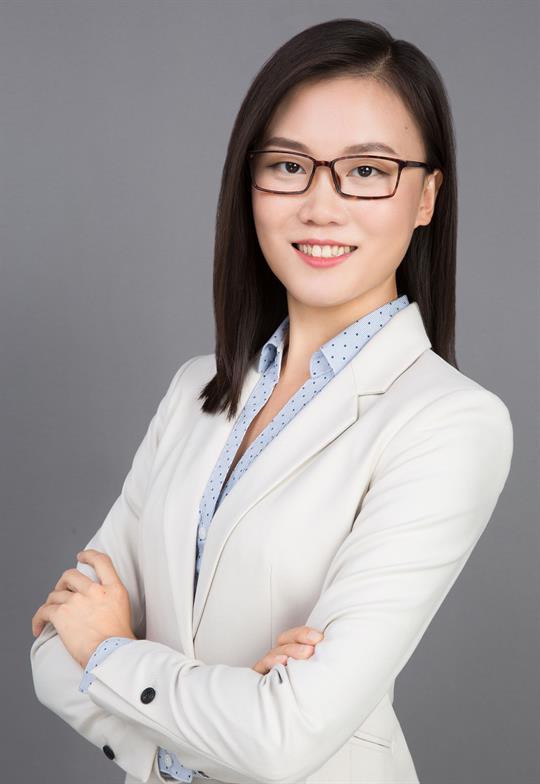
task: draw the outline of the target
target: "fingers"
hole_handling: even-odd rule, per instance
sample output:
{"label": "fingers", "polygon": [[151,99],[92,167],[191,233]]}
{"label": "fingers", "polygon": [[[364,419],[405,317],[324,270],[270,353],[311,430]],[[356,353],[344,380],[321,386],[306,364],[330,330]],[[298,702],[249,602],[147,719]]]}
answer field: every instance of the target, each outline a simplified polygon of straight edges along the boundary
{"label": "fingers", "polygon": [[288,644],[276,647],[268,653],[254,665],[253,669],[261,674],[266,674],[276,664],[281,663],[286,665],[289,657],[296,659],[307,659],[314,653],[315,645],[289,643]]}
{"label": "fingers", "polygon": [[51,609],[54,609],[54,605],[58,605],[63,604],[73,598],[73,592],[68,590],[63,590],[59,591],[53,591],[49,593],[46,603],[40,606],[32,618],[32,632],[34,636],[37,636],[41,631],[46,622],[51,621]]}
{"label": "fingers", "polygon": [[35,637],[40,634],[46,622],[50,622],[54,624],[53,618],[58,606],[53,604],[46,604],[41,606],[32,618],[32,632]]}
{"label": "fingers", "polygon": [[299,626],[283,631],[277,638],[277,644],[281,645],[289,643],[301,643],[308,644],[312,646],[322,640],[324,635],[319,630],[306,626]]}
{"label": "fingers", "polygon": [[65,589],[79,592],[85,594],[97,584],[106,585],[114,585],[118,584],[123,585],[120,580],[109,555],[92,549],[84,550],[77,554],[77,560],[83,563],[88,563],[93,567],[100,582],[98,583],[88,577],[75,567],[65,570],[55,586],[55,590],[61,590]]}
{"label": "fingers", "polygon": [[86,594],[92,585],[96,584],[89,578],[80,571],[75,568],[71,568],[64,571],[60,578],[55,586],[55,591],[59,591],[66,590]]}
{"label": "fingers", "polygon": [[77,555],[77,559],[81,562],[89,564],[94,568],[96,574],[102,585],[110,585],[121,582],[114,566],[111,558],[107,553],[103,553],[94,549],[81,550]]}
{"label": "fingers", "polygon": [[316,644],[324,638],[323,634],[317,630],[306,626],[302,626],[289,629],[280,634],[277,639],[278,645],[275,647],[256,663],[252,669],[261,674],[266,674],[276,664],[281,663],[286,664],[289,656],[295,659],[306,659],[312,656],[314,652]]}
{"label": "fingers", "polygon": [[287,644],[275,647],[272,651],[273,654],[278,655],[286,655],[297,659],[308,658],[314,653],[315,647],[314,645],[299,643],[287,643]]}
{"label": "fingers", "polygon": [[254,665],[252,669],[261,674],[267,674],[270,670],[275,664],[281,663],[285,664],[288,656],[282,655],[275,655],[272,653],[268,653],[260,660]]}
{"label": "fingers", "polygon": [[59,604],[64,603],[68,601],[73,598],[73,592],[69,590],[55,590],[50,592],[47,598],[46,604]]}

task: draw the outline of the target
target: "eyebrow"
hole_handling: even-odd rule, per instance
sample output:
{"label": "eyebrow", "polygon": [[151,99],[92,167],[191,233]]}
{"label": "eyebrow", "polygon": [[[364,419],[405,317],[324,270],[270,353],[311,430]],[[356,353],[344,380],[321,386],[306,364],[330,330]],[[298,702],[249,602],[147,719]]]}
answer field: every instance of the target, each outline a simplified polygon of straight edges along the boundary
{"label": "eyebrow", "polygon": [[[382,142],[373,141],[352,145],[343,149],[343,154],[358,154],[366,152],[375,151],[385,152],[397,155],[397,153],[394,149]],[[278,136],[274,136],[263,141],[263,146],[273,145],[282,146],[310,154],[309,148],[301,142]]]}

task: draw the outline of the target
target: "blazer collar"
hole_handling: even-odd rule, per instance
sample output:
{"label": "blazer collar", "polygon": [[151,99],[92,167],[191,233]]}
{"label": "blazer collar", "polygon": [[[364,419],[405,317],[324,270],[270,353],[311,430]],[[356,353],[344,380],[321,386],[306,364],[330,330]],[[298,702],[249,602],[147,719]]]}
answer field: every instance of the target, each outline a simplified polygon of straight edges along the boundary
{"label": "blazer collar", "polygon": [[[408,306],[397,312],[387,324],[373,336],[353,358],[287,425],[261,452],[247,471],[248,481],[242,476],[216,510],[208,531],[195,597],[193,597],[199,504],[210,473],[234,425],[234,421],[227,421],[225,413],[212,415],[201,414],[184,443],[165,498],[164,517],[165,550],[177,618],[180,647],[187,656],[194,657],[193,641],[201,620],[205,604],[220,557],[231,533],[249,510],[304,463],[357,421],[361,413],[361,396],[382,394],[431,344],[425,330],[418,304],[412,301]],[[248,368],[240,397],[239,412],[243,408],[260,377],[259,366],[260,350]]]}

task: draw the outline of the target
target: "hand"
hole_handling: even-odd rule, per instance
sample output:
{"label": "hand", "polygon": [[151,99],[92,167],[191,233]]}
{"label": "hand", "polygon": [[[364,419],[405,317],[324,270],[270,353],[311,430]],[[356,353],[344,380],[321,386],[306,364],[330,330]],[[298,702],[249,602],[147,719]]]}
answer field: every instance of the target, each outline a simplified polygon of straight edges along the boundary
{"label": "hand", "polygon": [[48,595],[47,602],[39,607],[32,619],[32,631],[34,636],[39,635],[45,623],[49,621],[54,625],[67,650],[80,665],[84,669],[95,648],[108,637],[117,636],[136,638],[131,628],[131,615],[128,591],[121,581],[108,555],[89,548],[77,554],[78,560],[89,564],[93,567],[100,582],[94,581],[75,568],[69,569],[64,572],[52,592]]}
{"label": "hand", "polygon": [[[307,659],[314,653],[315,645],[323,639],[325,635],[317,630],[307,626],[298,626],[285,631],[278,636],[277,640],[278,646],[273,648],[252,667],[255,671],[261,674],[267,674],[276,663],[281,663],[286,664],[289,656],[296,659]],[[318,636],[315,640],[309,639],[308,635],[313,632]]]}

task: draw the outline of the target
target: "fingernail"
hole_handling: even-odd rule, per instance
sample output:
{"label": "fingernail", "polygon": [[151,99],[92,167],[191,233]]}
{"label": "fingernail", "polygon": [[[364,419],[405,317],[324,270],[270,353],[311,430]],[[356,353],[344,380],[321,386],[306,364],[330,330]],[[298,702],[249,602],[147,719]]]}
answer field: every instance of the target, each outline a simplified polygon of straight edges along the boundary
{"label": "fingernail", "polygon": [[315,630],[313,630],[308,633],[307,638],[311,641],[316,642],[314,641],[319,641],[322,637],[321,633]]}

